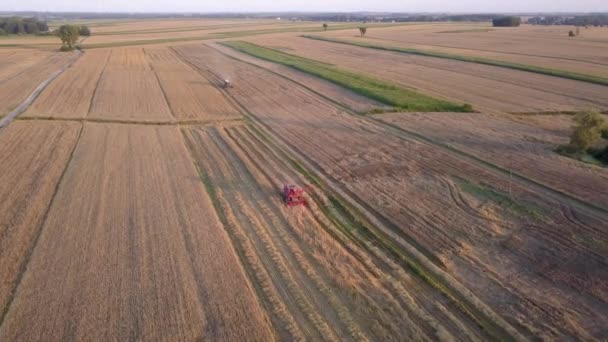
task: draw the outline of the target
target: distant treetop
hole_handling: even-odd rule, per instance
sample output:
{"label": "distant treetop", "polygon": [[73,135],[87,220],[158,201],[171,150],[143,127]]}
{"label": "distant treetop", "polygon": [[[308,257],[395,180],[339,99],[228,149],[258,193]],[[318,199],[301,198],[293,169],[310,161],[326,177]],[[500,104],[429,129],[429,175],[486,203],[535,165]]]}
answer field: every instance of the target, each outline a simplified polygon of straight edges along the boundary
{"label": "distant treetop", "polygon": [[520,26],[521,22],[521,18],[516,16],[508,16],[504,17],[496,18],[492,20],[494,28],[495,27],[516,27]]}

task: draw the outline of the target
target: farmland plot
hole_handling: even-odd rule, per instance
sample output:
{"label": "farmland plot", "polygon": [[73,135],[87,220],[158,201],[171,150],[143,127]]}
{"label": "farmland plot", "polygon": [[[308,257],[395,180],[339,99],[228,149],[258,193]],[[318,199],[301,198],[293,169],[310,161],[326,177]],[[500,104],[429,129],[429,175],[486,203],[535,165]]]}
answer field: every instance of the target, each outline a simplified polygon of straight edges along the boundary
{"label": "farmland plot", "polygon": [[77,53],[53,53],[47,58],[43,58],[11,77],[0,80],[0,116],[4,116],[16,107],[28,97],[34,90],[37,86],[53,74],[78,56]]}
{"label": "farmland plot", "polygon": [[426,24],[424,25],[391,27],[369,30],[364,38],[357,37],[354,30],[334,31],[323,33],[323,35],[371,43],[456,54],[467,56],[488,58],[510,62],[534,65],[600,76],[608,77],[608,60],[606,31],[599,28],[581,31],[582,35],[573,40],[567,33],[574,27],[568,26],[533,26],[525,25],[518,28],[492,28],[487,25],[471,24],[448,25],[444,24]]}
{"label": "farmland plot", "polygon": [[10,300],[14,288],[38,236],[48,207],[77,138],[80,123],[59,123],[15,122],[0,131],[0,174],[2,178],[0,185],[0,273],[2,277],[0,284],[0,313],[4,312]]}
{"label": "farmland plot", "polygon": [[316,202],[309,197],[307,208],[285,208],[277,193],[283,183],[304,183],[303,177],[292,170],[246,126],[237,125],[226,128],[193,128],[185,131],[186,139],[216,200],[216,205],[225,217],[225,224],[241,254],[245,266],[256,284],[282,340],[307,339],[359,339],[384,340],[398,337],[416,340],[471,336],[482,336],[475,324],[463,317],[436,291],[417,278],[412,278],[396,266],[380,249],[365,249],[349,240],[345,233],[327,218]]}
{"label": "farmland plot", "polygon": [[168,48],[159,48],[157,49],[145,49],[148,59],[159,80],[173,114],[178,121],[211,120],[237,119],[241,116],[238,111],[219,90],[204,77],[191,67],[183,62]]}
{"label": "farmland plot", "polygon": [[520,112],[565,111],[586,108],[608,109],[608,99],[605,86],[492,66],[430,57],[418,56],[325,42],[298,37],[282,37],[260,36],[247,38],[245,40],[265,46],[279,46],[290,49],[290,53],[324,62],[335,64],[339,66],[385,79],[436,97],[444,98],[458,102],[471,103],[478,110],[494,112]]}
{"label": "farmland plot", "polygon": [[68,69],[47,87],[23,116],[38,117],[83,118],[88,114],[92,99],[99,79],[110,54],[110,50],[92,50],[86,52],[72,67]]}
{"label": "farmland plot", "polygon": [[168,122],[173,121],[170,109],[155,74],[153,70],[117,70],[108,66],[103,73],[92,101],[91,109],[88,115],[89,118],[123,121],[146,122]]}
{"label": "farmland plot", "polygon": [[9,78],[17,76],[23,71],[34,64],[45,58],[47,58],[53,53],[24,49],[0,49],[0,82],[2,82]]}
{"label": "farmland plot", "polygon": [[144,51],[142,48],[113,48],[109,59],[105,69],[109,71],[147,71],[151,69],[146,59]]}
{"label": "farmland plot", "polygon": [[[223,53],[262,67],[278,74],[285,76],[318,92],[345,106],[358,112],[367,112],[376,108],[381,108],[386,106],[378,102],[349,91],[346,91],[340,86],[325,80],[307,74],[282,65],[259,59],[218,44],[213,44],[212,46]],[[225,77],[238,81],[238,76],[227,70]]]}
{"label": "farmland plot", "polygon": [[[558,135],[550,131],[514,122],[510,120],[483,114],[473,114],[465,116],[455,116],[449,113],[411,114],[402,114],[396,113],[377,116],[382,120],[421,134],[471,153],[481,158],[486,159],[502,167],[524,175],[537,181],[593,203],[604,204],[608,203],[608,172],[604,169],[590,166],[559,155],[553,151],[559,146],[569,142],[567,134]],[[569,128],[570,122],[564,128]]]}
{"label": "farmland plot", "polygon": [[273,335],[264,312],[247,280],[229,240],[218,219],[189,156],[180,133],[176,127],[105,124],[85,124],[82,135],[53,202],[26,272],[0,330],[0,340],[125,340],[129,339],[190,340],[272,340]]}
{"label": "farmland plot", "polygon": [[608,324],[606,273],[605,260],[608,253],[599,241],[605,241],[608,236],[603,215],[574,209],[566,202],[512,182],[506,177],[455,156],[441,149],[396,134],[369,120],[345,114],[319,97],[287,80],[246,64],[220,57],[207,47],[176,47],[179,53],[203,68],[221,68],[229,64],[241,77],[229,93],[285,144],[294,149],[361,201],[372,212],[386,219],[394,229],[468,288],[524,335],[549,338],[571,337],[590,338],[602,336],[602,327]]}

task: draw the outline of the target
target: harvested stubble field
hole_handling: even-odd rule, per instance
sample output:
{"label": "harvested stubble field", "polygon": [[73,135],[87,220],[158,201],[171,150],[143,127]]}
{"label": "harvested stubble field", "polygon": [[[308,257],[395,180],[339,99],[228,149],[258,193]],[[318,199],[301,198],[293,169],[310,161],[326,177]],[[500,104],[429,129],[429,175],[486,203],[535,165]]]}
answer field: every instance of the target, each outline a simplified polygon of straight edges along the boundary
{"label": "harvested stubble field", "polygon": [[[378,102],[354,93],[346,91],[341,87],[335,84],[296,70],[283,65],[274,63],[239,53],[232,49],[215,43],[209,44],[215,49],[227,55],[235,57],[246,62],[260,66],[274,73],[287,77],[315,90],[327,97],[351,109],[362,113],[379,108],[384,108],[387,106]],[[238,75],[231,72],[223,72],[229,77],[231,77],[238,82]]]}
{"label": "harvested stubble field", "polygon": [[147,60],[143,48],[117,48],[112,50],[106,66],[100,78],[92,100],[88,117],[97,119],[150,122],[169,122],[174,120],[165,96],[155,73],[151,68]]}
{"label": "harvested stubble field", "polygon": [[292,54],[322,62],[334,64],[351,70],[382,78],[429,95],[458,102],[471,103],[477,110],[489,112],[524,112],[571,111],[580,108],[593,108],[604,109],[608,108],[608,100],[606,86],[504,68],[439,58],[434,58],[366,48],[285,35],[279,36],[267,36],[247,37],[243,40],[263,46],[286,48]]}
{"label": "harvested stubble field", "polygon": [[0,49],[0,81],[4,81],[12,77],[16,77],[25,70],[41,60],[49,58],[52,54],[49,52],[43,52],[27,49]]}
{"label": "harvested stubble field", "polygon": [[273,337],[265,313],[257,300],[226,234],[221,225],[176,127],[105,124],[85,124],[82,134],[51,206],[29,264],[0,330],[0,340],[111,340],[139,339],[184,340],[268,340]]}
{"label": "harvested stubble field", "polygon": [[32,117],[77,118],[84,118],[88,113],[91,105],[91,101],[99,80],[110,54],[110,50],[94,50],[85,52],[82,57],[47,87],[23,116]]}
{"label": "harvested stubble field", "polygon": [[13,291],[22,273],[39,234],[48,207],[77,138],[77,134],[80,129],[80,123],[59,123],[17,122],[0,131],[0,173],[2,177],[0,184],[0,273],[2,277],[0,284],[0,318],[11,300]]}
{"label": "harvested stubble field", "polygon": [[539,26],[523,25],[518,28],[493,28],[485,24],[449,24],[442,23],[370,29],[362,39],[355,30],[346,31],[332,31],[321,35],[361,42],[447,53],[458,55],[494,59],[508,62],[526,64],[600,76],[608,78],[608,53],[606,47],[608,43],[608,28],[597,28],[581,29],[581,35],[574,38],[568,36],[568,32],[575,28],[567,26]]}
{"label": "harvested stubble field", "polygon": [[167,48],[145,49],[148,60],[159,80],[175,119],[182,122],[187,121],[208,121],[232,119],[236,119],[241,117],[240,113],[218,89],[194,69],[179,59],[173,51]]}
{"label": "harvested stubble field", "polygon": [[[154,31],[142,33],[141,32],[123,33],[119,33],[115,35],[94,35],[87,39],[85,46],[92,46],[118,44],[129,42],[133,42],[146,43],[146,41],[160,41],[165,40],[174,41],[179,41],[179,39],[191,39],[195,40],[200,37],[200,40],[213,38],[214,35],[226,33],[240,34],[242,32],[256,32],[259,30],[275,30],[311,27],[318,28],[320,24],[316,23],[309,24],[305,23],[292,25],[286,25],[274,22],[263,22],[258,24],[234,25],[205,28],[201,28],[198,30],[168,30],[164,32]],[[131,45],[138,45],[136,43]]]}
{"label": "harvested stubble field", "polygon": [[349,239],[348,222],[332,222],[322,208],[328,204],[310,199],[307,208],[285,208],[276,193],[282,184],[293,182],[303,183],[307,181],[247,126],[239,126],[196,128],[185,131],[186,139],[201,170],[202,176],[212,195],[245,265],[258,287],[258,294],[266,306],[281,340],[313,339],[318,340],[394,340],[404,338],[411,340],[480,338],[484,335],[473,322],[453,308],[440,293],[419,279],[411,276],[394,263],[386,252],[369,245],[358,245]]}
{"label": "harvested stubble field", "polygon": [[229,92],[235,99],[287,146],[294,149],[340,186],[351,193],[373,212],[384,218],[406,239],[415,243],[459,282],[463,284],[525,336],[551,338],[563,336],[586,338],[600,337],[608,318],[606,310],[606,273],[605,246],[595,241],[605,241],[608,233],[604,224],[605,215],[574,207],[566,200],[511,180],[506,176],[429,144],[394,133],[376,122],[346,114],[325,100],[285,79],[268,73],[258,68],[226,58],[222,61],[221,56],[208,48],[181,46],[175,50],[195,64],[206,61],[201,67],[211,69],[230,66],[241,78]]}
{"label": "harvested stubble field", "polygon": [[[4,77],[0,79],[0,117],[4,116],[24,101],[36,88],[41,83],[70,62],[79,56],[75,53],[62,53],[54,52],[52,53],[40,52],[42,58],[19,58],[20,53],[16,52],[18,60],[15,60],[2,67]],[[7,59],[12,59],[10,54]],[[24,63],[23,67],[20,62]]]}
{"label": "harvested stubble field", "polygon": [[568,144],[572,115],[570,121],[564,120],[560,126],[548,130],[533,124],[526,124],[532,116],[516,118],[517,122],[512,119],[484,114],[475,114],[458,116],[451,113],[431,113],[404,115],[400,113],[381,114],[377,118],[392,124],[424,135],[428,137],[487,160],[503,168],[508,169],[551,187],[592,203],[596,203],[608,208],[608,174],[604,169],[579,162],[555,153],[556,146]]}

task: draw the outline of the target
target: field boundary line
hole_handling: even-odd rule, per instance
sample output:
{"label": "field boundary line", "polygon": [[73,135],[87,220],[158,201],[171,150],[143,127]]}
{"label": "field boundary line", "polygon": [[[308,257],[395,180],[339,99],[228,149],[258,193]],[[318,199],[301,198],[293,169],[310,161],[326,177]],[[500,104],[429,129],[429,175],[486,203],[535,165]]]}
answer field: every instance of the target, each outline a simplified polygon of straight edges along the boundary
{"label": "field boundary line", "polygon": [[84,117],[87,118],[90,113],[92,109],[95,97],[97,96],[97,92],[102,78],[104,74],[112,54],[113,54],[114,50],[115,49],[110,49],[102,70],[96,82],[94,90],[90,100],[89,107],[87,112]]}
{"label": "field boundary line", "polygon": [[18,121],[61,121],[65,122],[96,123],[135,125],[162,126],[179,126],[202,125],[206,125],[235,122],[240,122],[244,120],[244,118],[211,119],[209,120],[188,120],[172,122],[173,121],[137,121],[113,119],[97,118],[77,118],[55,117],[51,116],[45,117],[33,117],[27,116],[25,117],[19,117],[14,119]]}
{"label": "field boundary line", "polygon": [[529,178],[511,170],[508,170],[497,165],[448,145],[422,135],[385,122],[372,116],[366,115],[362,115],[349,107],[338,102],[295,80],[283,75],[278,74],[261,66],[242,60],[234,56],[229,55],[215,48],[215,50],[229,58],[245,63],[272,73],[292,82],[306,89],[338,106],[349,114],[375,123],[391,131],[403,139],[404,134],[408,138],[453,152],[468,161],[473,162],[485,168],[498,172],[504,176],[510,176],[526,185],[531,185],[544,192],[548,192],[555,196],[561,197],[569,202],[574,202],[579,207],[604,214],[608,214],[608,208],[594,204],[563,191],[551,187],[533,179]]}
{"label": "field boundary line", "polygon": [[541,66],[496,60],[481,57],[467,56],[409,48],[371,44],[369,43],[356,42],[349,40],[328,38],[319,36],[307,35],[302,35],[301,37],[313,40],[360,47],[370,49],[407,54],[428,57],[439,58],[491,66],[509,69],[568,79],[600,85],[608,86],[608,79],[592,75],[558,69],[546,68]]}
{"label": "field boundary line", "polygon": [[70,164],[83,132],[84,128],[84,124],[82,124],[78,131],[74,144],[60,176],[54,188],[53,193],[46,208],[41,220],[40,226],[37,231],[30,247],[19,268],[19,272],[15,284],[10,293],[10,295],[5,307],[0,314],[0,331],[2,327],[9,312],[23,278],[28,268],[32,256],[44,229],[48,216],[64,178]]}
{"label": "field boundary line", "polygon": [[0,120],[0,131],[19,115],[27,110],[29,107],[39,96],[46,88],[49,84],[62,74],[63,72],[69,68],[82,56],[82,52],[77,52],[77,57],[72,60],[66,64],[37,86],[31,94],[20,104],[12,111],[7,115]]}

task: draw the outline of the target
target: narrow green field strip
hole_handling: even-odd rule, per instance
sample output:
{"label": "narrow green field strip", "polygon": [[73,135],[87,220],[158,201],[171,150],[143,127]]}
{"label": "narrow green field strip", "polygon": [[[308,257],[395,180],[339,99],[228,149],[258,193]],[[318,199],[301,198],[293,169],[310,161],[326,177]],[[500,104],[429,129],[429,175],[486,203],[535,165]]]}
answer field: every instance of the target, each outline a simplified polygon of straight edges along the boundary
{"label": "narrow green field strip", "polygon": [[222,42],[221,44],[258,58],[281,64],[312,75],[334,83],[359,94],[397,108],[401,111],[433,112],[437,111],[450,112],[468,112],[472,111],[471,105],[460,105],[431,97],[403,87],[374,78],[341,69],[333,65],[305,58],[245,42],[239,41]]}
{"label": "narrow green field strip", "polygon": [[317,36],[305,35],[303,37],[316,40],[356,46],[367,48],[424,56],[441,58],[481,64],[513,69],[569,79],[591,83],[608,86],[608,79],[603,77],[580,73],[542,67],[534,65],[521,64],[478,57],[457,55],[439,52],[391,46],[362,42]]}

